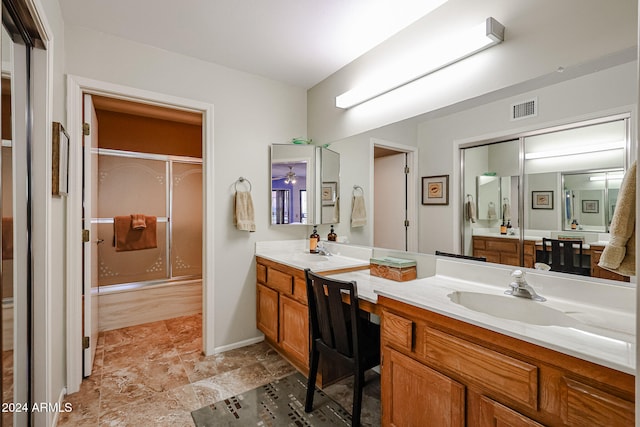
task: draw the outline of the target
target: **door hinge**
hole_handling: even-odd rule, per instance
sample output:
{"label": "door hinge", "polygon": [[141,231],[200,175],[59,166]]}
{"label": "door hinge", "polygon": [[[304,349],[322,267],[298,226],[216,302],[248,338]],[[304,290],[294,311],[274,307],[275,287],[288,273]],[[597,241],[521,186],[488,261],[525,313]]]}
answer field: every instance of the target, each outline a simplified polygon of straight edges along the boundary
{"label": "door hinge", "polygon": [[90,337],[86,336],[84,337],[83,338],[83,349],[88,349],[90,346]]}
{"label": "door hinge", "polygon": [[86,229],[83,229],[82,232],[82,239],[84,243],[89,242],[90,240],[90,230]]}
{"label": "door hinge", "polygon": [[405,166],[404,171],[405,174],[409,174],[410,173],[410,169],[409,166]]}
{"label": "door hinge", "polygon": [[83,123],[83,133],[85,136],[89,136],[90,134],[90,127],[89,123],[85,123],[87,122]]}
{"label": "door hinge", "polygon": [[404,226],[407,227],[411,226],[410,225],[410,224],[409,220],[405,220],[404,222]]}

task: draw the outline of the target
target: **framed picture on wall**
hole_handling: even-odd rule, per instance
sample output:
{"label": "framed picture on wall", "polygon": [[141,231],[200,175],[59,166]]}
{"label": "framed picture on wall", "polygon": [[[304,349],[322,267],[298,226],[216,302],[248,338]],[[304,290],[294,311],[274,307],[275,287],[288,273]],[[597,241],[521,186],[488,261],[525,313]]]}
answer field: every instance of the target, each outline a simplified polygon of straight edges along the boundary
{"label": "framed picture on wall", "polygon": [[422,205],[449,205],[449,190],[448,186],[449,180],[449,175],[441,175],[437,176],[432,176],[422,177]]}
{"label": "framed picture on wall", "polygon": [[68,195],[68,190],[69,155],[69,137],[62,125],[58,122],[53,122],[52,137],[52,195],[59,196]]}
{"label": "framed picture on wall", "polygon": [[597,200],[582,200],[582,213],[599,213],[599,201]]}
{"label": "framed picture on wall", "polygon": [[532,209],[548,209],[553,210],[553,191],[532,191]]}

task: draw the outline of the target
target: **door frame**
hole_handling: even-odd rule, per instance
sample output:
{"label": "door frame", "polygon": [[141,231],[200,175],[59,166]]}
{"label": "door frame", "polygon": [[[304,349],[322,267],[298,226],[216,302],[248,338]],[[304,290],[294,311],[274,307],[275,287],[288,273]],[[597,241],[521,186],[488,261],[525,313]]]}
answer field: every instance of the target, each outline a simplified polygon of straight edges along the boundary
{"label": "door frame", "polygon": [[418,168],[418,148],[414,146],[405,145],[377,138],[370,138],[370,164],[369,168],[370,172],[369,181],[369,197],[371,201],[371,216],[370,227],[371,233],[370,242],[373,246],[374,220],[374,197],[375,199],[374,178],[375,169],[374,162],[374,151],[375,147],[387,148],[398,152],[407,154],[407,165],[409,165],[409,173],[407,179],[407,218],[410,224],[407,236],[407,248],[408,252],[417,252],[419,231],[417,218],[418,206],[417,174]]}
{"label": "door frame", "polygon": [[67,130],[70,136],[69,175],[69,186],[67,224],[68,253],[67,260],[67,309],[66,313],[67,329],[66,355],[67,363],[67,393],[73,393],[79,390],[82,379],[82,301],[78,296],[82,295],[82,252],[83,248],[82,235],[82,99],[84,93],[196,112],[203,115],[202,133],[203,195],[203,265],[202,278],[203,322],[202,326],[203,348],[205,355],[214,354],[214,284],[213,280],[214,262],[214,200],[214,130],[213,126],[214,108],[213,104],[91,79],[73,75],[67,75]]}

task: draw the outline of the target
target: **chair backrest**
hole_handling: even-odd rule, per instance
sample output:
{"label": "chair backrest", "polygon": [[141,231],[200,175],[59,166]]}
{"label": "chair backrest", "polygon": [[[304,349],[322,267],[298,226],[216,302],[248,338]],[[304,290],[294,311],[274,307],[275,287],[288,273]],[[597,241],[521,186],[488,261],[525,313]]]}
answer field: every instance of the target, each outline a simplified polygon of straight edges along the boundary
{"label": "chair backrest", "polygon": [[434,255],[461,259],[479,261],[486,262],[486,257],[482,257],[472,256],[457,254],[449,253],[436,250]]}
{"label": "chair backrest", "polygon": [[[313,273],[308,269],[305,271],[307,287],[307,293],[311,338],[328,349],[332,350],[346,358],[358,360],[359,352],[359,344],[358,340],[359,332],[359,305],[355,281],[343,281],[329,278]],[[350,304],[343,303],[343,295],[348,295],[350,299]]]}
{"label": "chair backrest", "polygon": [[[580,272],[583,254],[582,240],[551,239],[547,238],[543,238],[543,251],[552,271],[569,272]],[[578,254],[577,263],[575,261],[576,249]],[[548,252],[550,252],[550,260],[549,257]]]}

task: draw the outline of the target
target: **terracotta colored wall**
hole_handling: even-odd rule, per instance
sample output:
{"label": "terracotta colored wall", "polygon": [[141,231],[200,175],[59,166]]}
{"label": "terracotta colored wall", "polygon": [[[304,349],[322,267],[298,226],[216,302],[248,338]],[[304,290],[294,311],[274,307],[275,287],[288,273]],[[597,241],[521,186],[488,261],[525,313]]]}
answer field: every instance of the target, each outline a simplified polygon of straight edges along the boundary
{"label": "terracotta colored wall", "polygon": [[201,126],[181,123],[101,110],[97,110],[99,135],[99,147],[113,149],[159,154],[195,157],[202,158],[202,133]]}

